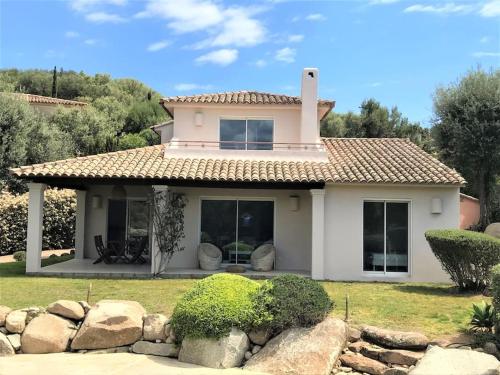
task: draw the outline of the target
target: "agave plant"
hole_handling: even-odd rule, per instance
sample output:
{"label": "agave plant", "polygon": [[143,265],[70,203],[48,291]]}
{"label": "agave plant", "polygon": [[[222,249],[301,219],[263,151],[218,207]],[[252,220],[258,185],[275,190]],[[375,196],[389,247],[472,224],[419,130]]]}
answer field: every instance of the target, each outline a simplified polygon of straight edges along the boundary
{"label": "agave plant", "polygon": [[496,313],[492,305],[483,301],[481,303],[472,305],[473,309],[472,319],[470,323],[472,327],[471,330],[474,331],[492,332],[492,330],[495,324],[496,317]]}

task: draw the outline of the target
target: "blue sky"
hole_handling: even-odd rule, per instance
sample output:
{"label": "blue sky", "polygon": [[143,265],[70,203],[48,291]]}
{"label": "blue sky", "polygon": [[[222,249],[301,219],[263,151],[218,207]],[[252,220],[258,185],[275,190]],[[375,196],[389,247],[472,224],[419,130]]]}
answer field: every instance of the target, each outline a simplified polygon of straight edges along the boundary
{"label": "blue sky", "polygon": [[115,77],[131,77],[143,81],[164,95],[177,95],[208,91],[257,90],[298,95],[300,91],[300,75],[303,67],[318,67],[320,71],[320,97],[337,100],[337,112],[357,111],[362,99],[373,97],[388,106],[395,105],[412,120],[428,124],[432,115],[432,94],[437,86],[454,81],[469,69],[479,66],[487,69],[500,67],[500,0],[469,1],[381,0],[351,1],[278,1],[168,0],[90,0],[54,1],[0,0],[0,67],[5,68],[37,68],[50,69],[54,66],[90,73],[108,73]]}

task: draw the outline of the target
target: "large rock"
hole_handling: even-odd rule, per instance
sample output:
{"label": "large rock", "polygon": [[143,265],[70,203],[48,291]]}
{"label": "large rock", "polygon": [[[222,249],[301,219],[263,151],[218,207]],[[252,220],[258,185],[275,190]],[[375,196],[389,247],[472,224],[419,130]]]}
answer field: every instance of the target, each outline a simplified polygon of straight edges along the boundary
{"label": "large rock", "polygon": [[2,327],[5,325],[5,321],[8,314],[12,311],[9,307],[1,305],[0,306],[0,327]]}
{"label": "large rock", "polygon": [[14,310],[7,315],[5,322],[5,326],[8,331],[12,333],[21,333],[24,331],[26,324],[27,311],[18,310]]}
{"label": "large rock", "polygon": [[13,355],[15,354],[15,351],[10,342],[7,338],[3,333],[0,333],[0,357],[4,356]]}
{"label": "large rock", "polygon": [[357,371],[374,375],[383,375],[389,367],[380,362],[370,358],[364,356],[360,354],[356,354],[348,353],[340,356],[340,360],[343,365],[350,367]]}
{"label": "large rock", "polygon": [[150,314],[145,316],[144,315],[143,330],[143,334],[144,340],[152,341],[161,340],[165,340],[166,336],[165,325],[168,321],[167,316],[160,314]]}
{"label": "large rock", "polygon": [[429,343],[429,339],[424,335],[420,333],[389,330],[371,326],[364,326],[362,332],[362,337],[366,340],[385,347],[400,349],[410,349],[421,350],[426,348]]}
{"label": "large rock", "polygon": [[500,363],[494,356],[487,354],[469,350],[455,349],[444,349],[437,346],[432,346],[409,374],[414,375],[451,375],[481,375],[498,374],[497,369]]}
{"label": "large rock", "polygon": [[137,341],[132,347],[132,352],[139,354],[153,355],[160,356],[177,358],[179,353],[179,348],[175,344],[159,343],[155,343],[147,341]]}
{"label": "large rock", "polygon": [[69,342],[75,331],[76,327],[74,323],[68,320],[52,314],[42,314],[32,320],[27,326],[21,338],[21,348],[23,353],[32,354],[55,353],[64,352],[68,347]]}
{"label": "large rock", "polygon": [[314,375],[329,375],[347,340],[347,325],[339,319],[327,318],[316,326],[308,328],[295,328],[287,330],[272,339],[244,365],[246,370],[275,374],[299,375],[303,374]]}
{"label": "large rock", "polygon": [[85,314],[84,308],[77,302],[68,300],[59,300],[54,302],[47,307],[47,311],[53,314],[59,315],[63,317],[75,320],[80,320],[84,318]]}
{"label": "large rock", "polygon": [[484,232],[484,233],[489,235],[500,239],[500,222],[496,223],[492,223],[487,226]]}
{"label": "large rock", "polygon": [[142,335],[143,317],[145,310],[139,303],[131,301],[109,300],[102,300],[90,309],[77,334],[73,340],[71,346],[73,350],[84,349],[102,349],[133,344],[140,339]]}
{"label": "large rock", "polygon": [[178,357],[179,361],[190,363],[213,368],[224,368],[239,367],[244,357],[245,353],[250,347],[250,341],[245,333],[235,328],[233,328],[228,336],[218,340],[210,339],[204,339],[184,338]]}

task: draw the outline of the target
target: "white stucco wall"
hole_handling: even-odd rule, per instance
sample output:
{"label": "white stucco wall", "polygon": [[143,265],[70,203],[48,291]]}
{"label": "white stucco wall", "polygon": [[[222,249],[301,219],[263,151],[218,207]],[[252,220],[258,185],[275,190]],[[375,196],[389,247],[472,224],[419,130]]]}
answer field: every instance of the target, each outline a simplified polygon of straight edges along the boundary
{"label": "white stucco wall", "polygon": [[[442,269],[439,262],[434,256],[425,239],[424,232],[429,229],[448,228],[457,228],[459,223],[459,187],[404,187],[348,186],[330,185],[326,187],[325,206],[325,252],[324,256],[325,278],[332,280],[351,280],[372,281],[376,280],[445,282],[449,281],[449,277]],[[395,278],[390,276],[377,277],[363,272],[363,201],[367,199],[402,199],[410,201],[410,210],[411,242],[409,259],[410,267],[410,274],[406,277]],[[443,209],[441,214],[431,214],[431,198],[442,198]]]}
{"label": "white stucco wall", "polygon": [[[300,125],[301,115],[300,106],[293,107],[287,106],[262,107],[256,108],[252,107],[222,106],[201,108],[191,107],[175,107],[173,137],[178,140],[185,141],[219,141],[219,120],[222,118],[250,118],[248,117],[274,119],[274,131],[273,135],[275,143],[300,143]],[[195,112],[203,112],[203,126],[195,126]]]}

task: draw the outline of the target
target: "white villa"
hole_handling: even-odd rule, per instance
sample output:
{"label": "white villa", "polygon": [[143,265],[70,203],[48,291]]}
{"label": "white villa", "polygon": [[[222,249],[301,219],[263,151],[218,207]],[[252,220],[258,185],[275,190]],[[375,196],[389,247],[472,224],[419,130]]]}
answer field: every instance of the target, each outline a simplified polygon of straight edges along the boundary
{"label": "white villa", "polygon": [[[460,175],[406,139],[341,139],[320,137],[320,122],[334,107],[335,102],[318,99],[318,69],[306,67],[302,74],[301,97],[247,91],[170,97],[161,100],[161,104],[173,120],[153,128],[162,136],[160,145],[21,167],[11,170],[15,176],[29,181],[29,208],[27,254],[27,274],[90,274],[147,277],[158,272],[150,198],[154,191],[168,189],[184,195],[187,201],[185,209],[184,250],[172,257],[164,277],[181,277],[210,273],[199,269],[198,247],[201,242],[212,243],[221,250],[220,272],[228,265],[239,264],[249,269],[247,273],[262,276],[266,273],[251,271],[250,259],[254,250],[262,244],[272,244],[276,250],[273,270],[267,273],[295,272],[317,279],[338,280],[449,281],[423,236],[427,229],[457,228],[459,224],[459,188],[466,182]],[[42,226],[44,191],[47,187],[74,188],[77,194],[75,260],[41,268]],[[104,246],[138,237],[147,244],[142,263],[93,264],[99,256],[96,247],[96,236],[102,236]]]}

